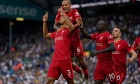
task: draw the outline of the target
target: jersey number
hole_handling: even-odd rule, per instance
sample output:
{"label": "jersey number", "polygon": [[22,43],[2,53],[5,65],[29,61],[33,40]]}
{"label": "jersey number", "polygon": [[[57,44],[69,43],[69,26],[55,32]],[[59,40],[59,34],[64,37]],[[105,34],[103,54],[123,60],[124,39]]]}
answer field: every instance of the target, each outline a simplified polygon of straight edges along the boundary
{"label": "jersey number", "polygon": [[69,78],[71,74],[70,70],[67,70],[68,74]]}
{"label": "jersey number", "polygon": [[80,53],[81,51],[78,46],[77,48],[77,52]]}

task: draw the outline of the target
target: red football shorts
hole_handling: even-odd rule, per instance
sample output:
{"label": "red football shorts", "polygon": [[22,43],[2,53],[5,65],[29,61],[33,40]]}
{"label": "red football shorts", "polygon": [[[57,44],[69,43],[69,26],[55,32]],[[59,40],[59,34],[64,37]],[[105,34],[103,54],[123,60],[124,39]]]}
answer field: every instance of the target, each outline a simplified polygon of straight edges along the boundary
{"label": "red football shorts", "polygon": [[[117,76],[118,84],[122,84],[122,83],[125,79],[126,75],[126,71],[120,71],[123,69],[119,69],[118,73],[117,71]],[[126,70],[126,69],[125,68],[125,70]]]}
{"label": "red football shorts", "polygon": [[73,41],[72,43],[72,47],[71,56],[74,56],[75,53],[75,56],[82,56],[83,54],[83,48],[81,44],[81,41]]}
{"label": "red football shorts", "polygon": [[61,60],[63,61],[52,61],[49,68],[48,72],[47,77],[52,77],[56,79],[58,79],[60,77],[61,73],[65,79],[73,79],[74,77],[72,65],[71,61],[65,60]]}
{"label": "red football shorts", "polygon": [[106,78],[107,76],[107,78],[110,83],[113,83],[117,82],[117,75],[115,67],[111,64],[105,64],[101,63],[103,64],[98,63],[97,64],[94,74],[94,80],[105,80]]}

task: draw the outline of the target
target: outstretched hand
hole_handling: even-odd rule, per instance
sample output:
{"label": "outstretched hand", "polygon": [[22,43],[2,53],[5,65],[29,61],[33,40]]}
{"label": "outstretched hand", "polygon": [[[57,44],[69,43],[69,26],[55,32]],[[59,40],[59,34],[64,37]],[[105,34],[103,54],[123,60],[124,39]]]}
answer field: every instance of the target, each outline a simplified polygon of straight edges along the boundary
{"label": "outstretched hand", "polygon": [[100,53],[97,51],[93,51],[95,52],[91,51],[90,50],[90,55],[93,59],[93,57],[98,55]]}
{"label": "outstretched hand", "polygon": [[48,12],[46,12],[46,13],[43,17],[43,22],[47,21],[48,17]]}

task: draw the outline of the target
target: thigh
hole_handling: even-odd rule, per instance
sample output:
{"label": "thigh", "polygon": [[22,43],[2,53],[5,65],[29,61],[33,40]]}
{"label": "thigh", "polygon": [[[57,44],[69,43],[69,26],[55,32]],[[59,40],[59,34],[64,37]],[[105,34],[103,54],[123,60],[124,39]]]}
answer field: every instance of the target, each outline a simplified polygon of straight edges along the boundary
{"label": "thigh", "polygon": [[94,80],[97,81],[95,80],[100,80],[104,81],[105,80],[105,76],[103,72],[102,72],[100,67],[96,66],[96,68],[94,74]]}
{"label": "thigh", "polygon": [[58,62],[56,62],[52,61],[49,68],[47,76],[49,78],[50,77],[54,77],[52,78],[58,79],[60,77],[61,73],[58,66]]}
{"label": "thigh", "polygon": [[114,66],[112,65],[105,65],[103,69],[102,67],[102,71],[105,75],[110,83],[114,83],[118,82],[117,77],[117,73]]}
{"label": "thigh", "polygon": [[74,77],[72,65],[71,61],[60,61],[60,63],[59,67],[62,74],[65,79],[73,79]]}
{"label": "thigh", "polygon": [[80,41],[75,41],[77,42],[72,42],[72,49],[74,52],[75,56],[79,56],[83,55],[83,48]]}

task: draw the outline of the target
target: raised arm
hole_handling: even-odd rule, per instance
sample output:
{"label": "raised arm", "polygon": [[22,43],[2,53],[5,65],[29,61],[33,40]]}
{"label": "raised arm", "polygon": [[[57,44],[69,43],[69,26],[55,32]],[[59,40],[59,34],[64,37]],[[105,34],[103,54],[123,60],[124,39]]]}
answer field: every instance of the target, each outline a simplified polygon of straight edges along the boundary
{"label": "raised arm", "polygon": [[88,39],[92,39],[91,35],[86,32],[81,25],[80,30],[81,34],[82,32],[83,37]]}
{"label": "raised arm", "polygon": [[74,24],[74,28],[79,28],[81,24],[82,20],[80,16],[77,20],[76,18],[76,24]]}
{"label": "raised arm", "polygon": [[47,37],[47,38],[51,37],[49,31],[48,33],[47,25],[48,13],[47,11],[46,13],[43,17],[43,37]]}
{"label": "raised arm", "polygon": [[63,10],[61,8],[61,14],[60,12],[61,16],[63,16],[69,29],[72,30],[74,29],[74,27],[72,23],[68,17],[68,16],[65,15]]}

